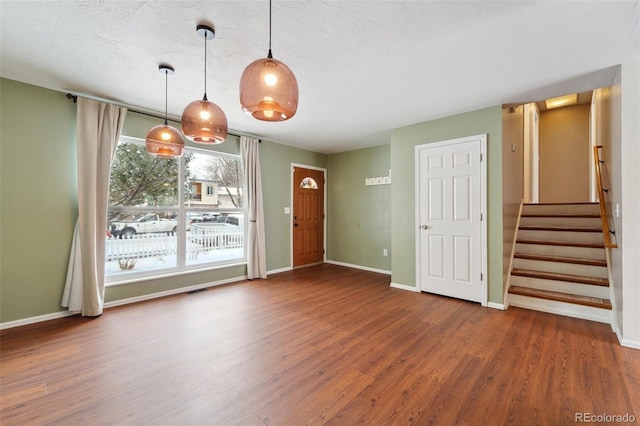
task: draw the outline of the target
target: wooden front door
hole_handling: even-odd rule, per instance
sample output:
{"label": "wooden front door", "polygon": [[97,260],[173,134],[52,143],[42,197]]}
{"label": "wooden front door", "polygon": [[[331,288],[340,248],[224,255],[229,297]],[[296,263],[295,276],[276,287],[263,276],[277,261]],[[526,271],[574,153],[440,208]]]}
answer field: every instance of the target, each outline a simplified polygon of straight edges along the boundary
{"label": "wooden front door", "polygon": [[324,259],[324,171],[304,168],[295,166],[293,170],[293,219],[292,223],[293,247],[293,267],[321,263]]}

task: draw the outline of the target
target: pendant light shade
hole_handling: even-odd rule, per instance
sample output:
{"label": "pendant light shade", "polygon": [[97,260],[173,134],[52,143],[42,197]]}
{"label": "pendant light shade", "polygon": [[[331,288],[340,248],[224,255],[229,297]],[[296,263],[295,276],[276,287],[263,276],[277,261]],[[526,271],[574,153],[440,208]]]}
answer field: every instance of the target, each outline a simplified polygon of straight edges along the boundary
{"label": "pendant light shade", "polygon": [[180,132],[173,127],[168,125],[167,116],[167,93],[168,75],[174,73],[174,69],[167,65],[160,65],[159,70],[165,74],[165,119],[163,124],[155,126],[149,131],[146,137],[146,146],[147,152],[155,156],[166,158],[172,158],[181,157],[184,152],[184,141]]}
{"label": "pendant light shade", "polygon": [[190,103],[184,110],[182,116],[182,131],[185,137],[194,142],[204,144],[216,144],[224,142],[227,136],[228,128],[228,124],[226,115],[220,107],[207,99],[206,86],[206,41],[215,38],[215,31],[210,26],[204,25],[197,25],[197,34],[205,40],[205,52],[204,95],[202,100],[197,100]]}
{"label": "pendant light shade", "polygon": [[271,57],[271,51],[265,59],[259,59],[251,63],[243,72],[240,83],[240,102],[244,111],[260,121],[284,121],[294,116],[296,112],[298,103],[298,88],[296,79],[293,73],[287,65]]}
{"label": "pendant light shade", "polygon": [[228,130],[227,118],[225,114],[219,106],[212,102],[207,101],[205,96],[205,100],[197,100],[190,103],[185,109],[182,116],[182,131],[187,138],[195,142],[205,144],[216,144],[224,142],[226,138]]}
{"label": "pendant light shade", "polygon": [[298,102],[298,84],[295,76],[287,65],[273,58],[271,48],[271,0],[269,6],[269,49],[267,58],[254,61],[243,72],[240,83],[240,102],[244,111],[256,119],[264,121],[282,121],[287,120],[294,116],[297,110]]}

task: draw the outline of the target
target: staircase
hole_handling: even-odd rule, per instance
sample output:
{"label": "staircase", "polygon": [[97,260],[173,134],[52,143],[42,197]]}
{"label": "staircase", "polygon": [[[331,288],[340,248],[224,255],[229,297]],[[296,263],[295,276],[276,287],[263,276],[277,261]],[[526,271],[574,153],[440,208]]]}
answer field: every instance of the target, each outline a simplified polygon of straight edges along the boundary
{"label": "staircase", "polygon": [[607,262],[602,230],[602,223],[598,203],[575,203],[573,204],[524,204],[522,210],[513,259],[508,296],[509,305],[607,323],[611,323],[611,309]]}

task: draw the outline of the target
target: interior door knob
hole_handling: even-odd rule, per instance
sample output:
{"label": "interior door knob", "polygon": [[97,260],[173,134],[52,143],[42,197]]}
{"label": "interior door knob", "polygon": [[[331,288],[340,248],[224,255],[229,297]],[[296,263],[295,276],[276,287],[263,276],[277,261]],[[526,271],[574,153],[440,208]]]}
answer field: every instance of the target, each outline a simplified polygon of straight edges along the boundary
{"label": "interior door knob", "polygon": [[298,223],[294,223],[294,227],[297,227],[298,225]]}
{"label": "interior door knob", "polygon": [[428,227],[427,225],[423,225],[422,224],[421,229],[425,230],[429,228]]}

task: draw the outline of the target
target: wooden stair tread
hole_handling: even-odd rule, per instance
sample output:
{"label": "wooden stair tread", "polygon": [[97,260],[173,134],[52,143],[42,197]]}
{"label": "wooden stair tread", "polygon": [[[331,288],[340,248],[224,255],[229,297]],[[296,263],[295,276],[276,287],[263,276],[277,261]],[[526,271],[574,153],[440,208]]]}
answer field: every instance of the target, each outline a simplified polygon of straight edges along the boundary
{"label": "wooden stair tread", "polygon": [[573,242],[563,241],[547,240],[525,239],[518,239],[515,243],[524,244],[536,244],[541,245],[564,246],[576,247],[591,248],[605,248],[604,243],[586,242]]}
{"label": "wooden stair tread", "polygon": [[511,286],[508,293],[526,296],[540,298],[548,300],[570,303],[611,310],[612,306],[609,300],[594,297],[577,295],[570,294],[552,291],[529,288],[517,286]]}
{"label": "wooden stair tread", "polygon": [[574,202],[572,203],[523,203],[524,205],[529,206],[534,206],[538,205],[547,206],[564,206],[585,205],[592,205],[597,206],[600,204],[597,202]]}
{"label": "wooden stair tread", "polygon": [[600,214],[582,213],[552,213],[548,214],[536,213],[524,213],[520,216],[524,217],[539,218],[601,218]]}
{"label": "wooden stair tread", "polygon": [[576,258],[560,256],[543,255],[523,253],[516,253],[513,258],[554,262],[576,264],[606,267],[607,265],[605,260],[594,259]]}
{"label": "wooden stair tread", "polygon": [[555,226],[532,226],[528,225],[526,226],[520,226],[519,229],[522,230],[529,230],[550,231],[573,232],[595,232],[602,233],[602,228],[584,227],[577,227]]}
{"label": "wooden stair tread", "polygon": [[542,271],[538,271],[515,268],[511,270],[511,275],[522,276],[533,278],[545,279],[559,281],[593,285],[607,287],[609,286],[608,279],[593,277],[559,273]]}

